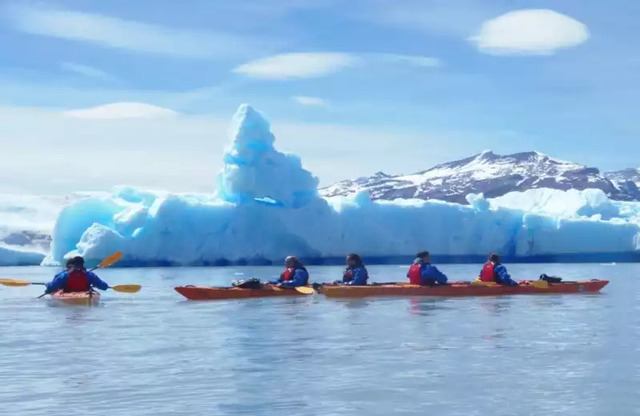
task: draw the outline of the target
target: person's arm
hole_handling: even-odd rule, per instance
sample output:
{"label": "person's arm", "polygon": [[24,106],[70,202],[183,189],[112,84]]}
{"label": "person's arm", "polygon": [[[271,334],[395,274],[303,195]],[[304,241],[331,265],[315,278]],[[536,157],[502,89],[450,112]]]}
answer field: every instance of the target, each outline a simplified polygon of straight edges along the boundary
{"label": "person's arm", "polygon": [[301,269],[296,269],[292,280],[286,282],[282,282],[280,286],[289,287],[297,287],[306,285],[308,280],[308,274],[305,270]]}
{"label": "person's arm", "polygon": [[65,271],[57,274],[52,281],[46,284],[45,289],[45,293],[52,293],[59,290],[63,289],[66,283],[66,280],[69,274]]}
{"label": "person's arm", "polygon": [[349,285],[358,286],[362,286],[367,284],[368,274],[366,270],[362,267],[357,267],[355,268],[354,269],[354,276],[352,281],[345,283],[345,284]]}
{"label": "person's arm", "polygon": [[501,284],[513,286],[517,286],[518,285],[511,277],[508,273],[506,268],[504,265],[500,264],[501,265],[496,266],[494,270],[500,279]]}
{"label": "person's arm", "polygon": [[447,276],[445,274],[438,270],[436,266],[431,265],[427,265],[422,272],[422,277],[425,278],[432,279],[441,284],[446,284],[448,280]]}
{"label": "person's arm", "polygon": [[278,279],[267,282],[268,284],[275,285],[281,284],[283,281],[283,277],[284,273],[285,272],[281,273]]}
{"label": "person's arm", "polygon": [[87,277],[89,281],[91,286],[99,289],[105,291],[109,288],[108,284],[101,280],[95,273],[88,271],[87,273]]}
{"label": "person's arm", "polygon": [[435,266],[433,266],[436,281],[441,284],[445,284],[449,281],[448,280],[447,276],[443,273]]}

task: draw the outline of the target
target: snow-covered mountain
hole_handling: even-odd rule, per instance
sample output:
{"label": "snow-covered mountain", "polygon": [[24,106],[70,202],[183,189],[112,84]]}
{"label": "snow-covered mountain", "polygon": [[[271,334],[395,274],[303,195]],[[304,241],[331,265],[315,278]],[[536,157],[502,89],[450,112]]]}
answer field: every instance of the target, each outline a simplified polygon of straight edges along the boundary
{"label": "snow-covered mountain", "polygon": [[626,169],[618,171],[608,172],[604,174],[606,178],[610,180],[615,186],[621,190],[623,190],[630,194],[635,194],[640,193],[639,189],[640,187],[640,168],[636,169]]}
{"label": "snow-covered mountain", "polygon": [[525,152],[508,155],[498,155],[488,150],[477,155],[460,160],[438,165],[428,170],[408,175],[394,176],[379,172],[370,177],[364,177],[353,180],[345,180],[321,189],[320,194],[326,197],[351,195],[361,191],[369,191],[372,199],[392,200],[398,198],[434,199],[458,203],[467,204],[465,196],[470,193],[482,193],[488,198],[498,197],[514,191],[523,191],[536,188],[549,188],[563,190],[573,189],[580,190],[592,188],[601,189],[610,199],[627,201],[632,200],[640,200],[640,173],[636,170],[627,170],[603,174],[596,168],[555,159],[538,152]]}

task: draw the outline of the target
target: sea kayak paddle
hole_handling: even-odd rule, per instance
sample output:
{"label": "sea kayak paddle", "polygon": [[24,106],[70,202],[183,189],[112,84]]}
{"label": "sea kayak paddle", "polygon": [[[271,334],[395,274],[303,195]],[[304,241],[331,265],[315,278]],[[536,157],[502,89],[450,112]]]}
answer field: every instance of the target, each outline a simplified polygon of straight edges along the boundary
{"label": "sea kayak paddle", "polygon": [[[0,279],[0,284],[7,286],[17,287],[33,285],[46,285],[46,282],[32,282],[23,280],[11,279]],[[108,288],[118,292],[127,293],[136,293],[141,289],[141,285],[127,284],[111,286]]]}

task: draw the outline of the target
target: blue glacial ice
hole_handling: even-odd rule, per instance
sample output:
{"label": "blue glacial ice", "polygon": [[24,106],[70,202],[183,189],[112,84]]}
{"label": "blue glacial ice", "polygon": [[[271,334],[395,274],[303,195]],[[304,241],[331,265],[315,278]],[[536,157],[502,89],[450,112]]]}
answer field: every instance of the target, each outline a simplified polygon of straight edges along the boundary
{"label": "blue glacial ice", "polygon": [[274,148],[275,138],[266,119],[249,105],[241,105],[232,120],[231,142],[224,154],[224,167],[217,179],[218,192],[214,195],[158,193],[125,186],[114,189],[111,194],[78,200],[63,208],[55,223],[51,252],[42,264],[57,264],[66,257],[79,254],[94,262],[117,250],[125,252],[122,265],[153,266],[251,264],[279,264],[286,255],[294,254],[310,263],[341,261],[347,252],[358,252],[369,262],[408,261],[417,250],[429,249],[437,261],[482,261],[489,251],[498,251],[505,259],[526,261],[579,260],[604,261],[640,260],[640,203],[611,202],[600,190],[566,191],[539,189],[488,200],[481,195],[468,195],[469,206],[437,201],[405,200],[372,202],[365,192],[350,198],[321,198],[317,193],[318,179],[305,169],[297,156],[280,152]]}

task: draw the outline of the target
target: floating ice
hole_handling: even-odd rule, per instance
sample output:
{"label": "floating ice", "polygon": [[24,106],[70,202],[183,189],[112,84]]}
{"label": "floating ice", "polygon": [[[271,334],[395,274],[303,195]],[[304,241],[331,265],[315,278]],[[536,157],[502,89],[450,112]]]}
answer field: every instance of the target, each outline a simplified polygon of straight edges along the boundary
{"label": "floating ice", "polygon": [[439,260],[481,260],[490,251],[498,251],[505,257],[532,261],[553,260],[583,260],[608,261],[640,258],[640,203],[611,202],[601,191],[555,191],[539,189],[488,200],[481,195],[468,195],[469,206],[443,202],[415,200],[371,201],[366,192],[350,197],[320,198],[317,192],[318,180],[304,168],[298,157],[274,149],[275,138],[263,116],[248,105],[241,105],[233,119],[230,144],[224,154],[224,167],[218,178],[217,195],[172,194],[138,190],[130,187],[116,188],[111,196],[98,196],[81,200],[66,206],[58,217],[54,230],[51,252],[44,264],[60,262],[67,256],[79,254],[94,262],[117,250],[124,251],[123,265],[188,265],[261,264],[280,263],[286,255],[294,254],[311,263],[341,259],[349,252],[358,252],[369,262],[408,259],[418,250],[427,249]]}

